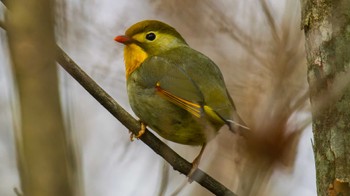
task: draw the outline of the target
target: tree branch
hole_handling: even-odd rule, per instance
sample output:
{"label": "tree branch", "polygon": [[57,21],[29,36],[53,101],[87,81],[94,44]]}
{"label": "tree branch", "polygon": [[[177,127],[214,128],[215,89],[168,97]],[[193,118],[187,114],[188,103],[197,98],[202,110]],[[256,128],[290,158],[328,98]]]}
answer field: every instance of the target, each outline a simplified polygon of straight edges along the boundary
{"label": "tree branch", "polygon": [[[57,60],[62,67],[76,80],[103,106],[116,118],[127,128],[133,133],[137,135],[141,127],[139,122],[135,119],[127,112],[108,94],[94,81],[60,48],[58,46],[58,53]],[[147,130],[140,138],[147,145],[158,154],[162,157],[170,164],[173,166],[174,170],[176,170],[183,174],[187,175],[190,171],[193,165],[180,156],[168,146],[155,136],[154,134]],[[210,176],[204,172],[198,169],[193,176],[193,180],[197,181],[201,185],[216,195],[236,195],[223,185]]]}

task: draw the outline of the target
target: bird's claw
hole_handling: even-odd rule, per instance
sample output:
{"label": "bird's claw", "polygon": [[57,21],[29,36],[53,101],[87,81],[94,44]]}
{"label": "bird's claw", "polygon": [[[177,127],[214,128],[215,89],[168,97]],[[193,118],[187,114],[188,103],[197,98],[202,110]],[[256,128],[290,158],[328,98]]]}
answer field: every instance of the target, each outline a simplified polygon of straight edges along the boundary
{"label": "bird's claw", "polygon": [[202,148],[201,148],[200,152],[197,156],[193,161],[192,163],[192,167],[190,171],[187,176],[188,176],[188,182],[191,183],[192,183],[195,178],[196,178],[194,174],[195,174],[195,172],[198,168],[202,155],[206,146],[206,144],[203,144]]}
{"label": "bird's claw", "polygon": [[194,176],[195,171],[198,169],[199,163],[200,162],[197,162],[196,160],[192,162],[192,167],[190,171],[187,176],[188,178],[188,182],[191,183],[193,182],[195,177]]}
{"label": "bird's claw", "polygon": [[139,139],[145,132],[146,129],[146,125],[144,123],[140,122],[141,128],[139,131],[137,135],[136,135],[129,130],[130,134],[130,140],[131,142],[134,141],[134,137],[135,138]]}

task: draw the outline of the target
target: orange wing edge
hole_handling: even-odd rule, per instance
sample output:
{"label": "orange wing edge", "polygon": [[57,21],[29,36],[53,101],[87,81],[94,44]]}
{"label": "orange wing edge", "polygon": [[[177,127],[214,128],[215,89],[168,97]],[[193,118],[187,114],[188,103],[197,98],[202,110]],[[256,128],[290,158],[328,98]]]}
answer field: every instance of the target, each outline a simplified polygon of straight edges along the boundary
{"label": "orange wing edge", "polygon": [[159,94],[164,97],[169,101],[180,107],[184,109],[190,113],[198,118],[202,117],[201,116],[201,112],[202,110],[200,105],[187,100],[181,98],[175,95],[174,95],[167,91],[161,88],[160,84],[158,81],[156,84],[156,89]]}

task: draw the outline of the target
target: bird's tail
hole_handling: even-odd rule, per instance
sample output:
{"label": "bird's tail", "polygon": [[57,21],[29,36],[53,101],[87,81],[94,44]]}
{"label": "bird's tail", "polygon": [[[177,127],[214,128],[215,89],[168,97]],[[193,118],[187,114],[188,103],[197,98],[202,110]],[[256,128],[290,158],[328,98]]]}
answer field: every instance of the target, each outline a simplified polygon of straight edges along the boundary
{"label": "bird's tail", "polygon": [[[226,123],[227,121],[229,127],[232,132],[234,132],[238,129],[241,129],[242,128],[246,130],[250,130],[251,129],[244,124],[246,123],[239,123],[232,120],[226,120]],[[236,127],[238,128],[235,128]]]}
{"label": "bird's tail", "polygon": [[238,114],[236,111],[233,117],[233,120],[230,119],[226,120],[225,121],[229,128],[233,133],[237,133],[244,136],[247,135],[250,130],[250,129]]}

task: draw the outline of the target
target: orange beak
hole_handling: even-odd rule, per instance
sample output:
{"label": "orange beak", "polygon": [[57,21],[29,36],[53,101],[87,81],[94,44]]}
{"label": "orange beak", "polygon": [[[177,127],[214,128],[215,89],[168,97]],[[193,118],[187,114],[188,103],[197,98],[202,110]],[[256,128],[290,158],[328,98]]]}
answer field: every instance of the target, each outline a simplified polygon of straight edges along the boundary
{"label": "orange beak", "polygon": [[132,39],[124,35],[121,35],[117,36],[113,39],[118,42],[126,45],[130,43],[132,40]]}

